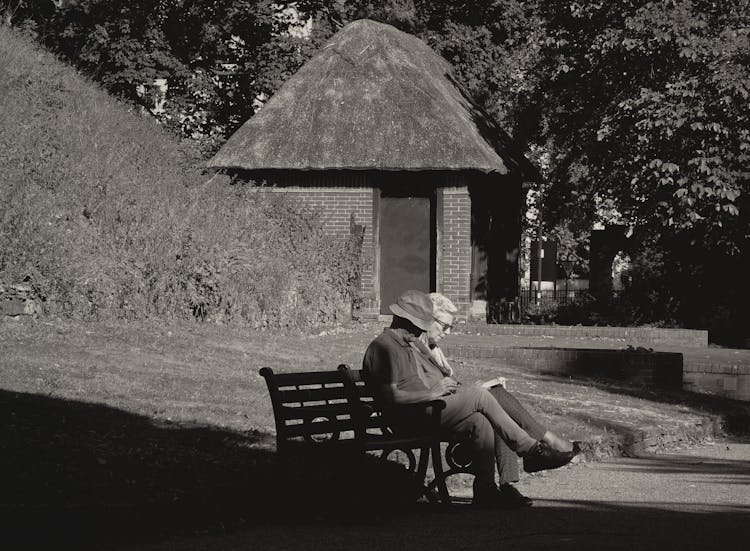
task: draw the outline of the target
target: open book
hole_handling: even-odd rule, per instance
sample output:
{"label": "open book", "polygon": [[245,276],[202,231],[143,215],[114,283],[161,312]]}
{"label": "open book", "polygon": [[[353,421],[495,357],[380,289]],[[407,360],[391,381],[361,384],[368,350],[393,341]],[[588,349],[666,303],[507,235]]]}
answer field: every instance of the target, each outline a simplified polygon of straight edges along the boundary
{"label": "open book", "polygon": [[491,389],[497,386],[501,386],[506,389],[506,377],[497,377],[492,379],[491,379],[480,384],[481,387],[487,389]]}

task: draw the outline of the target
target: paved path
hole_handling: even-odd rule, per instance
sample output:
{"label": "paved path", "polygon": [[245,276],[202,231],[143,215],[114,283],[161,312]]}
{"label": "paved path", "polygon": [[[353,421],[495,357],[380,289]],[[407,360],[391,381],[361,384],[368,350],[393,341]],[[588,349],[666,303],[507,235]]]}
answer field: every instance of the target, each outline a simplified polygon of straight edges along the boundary
{"label": "paved path", "polygon": [[287,549],[314,550],[396,550],[511,549],[553,550],[612,549],[633,551],[644,549],[746,549],[750,536],[750,442],[718,441],[713,443],[663,454],[576,465],[544,474],[524,477],[518,488],[536,500],[533,508],[506,512],[474,511],[464,500],[445,511],[420,511],[368,523],[317,522],[248,527],[229,534],[200,536],[126,548],[148,551],[182,550],[269,551]]}

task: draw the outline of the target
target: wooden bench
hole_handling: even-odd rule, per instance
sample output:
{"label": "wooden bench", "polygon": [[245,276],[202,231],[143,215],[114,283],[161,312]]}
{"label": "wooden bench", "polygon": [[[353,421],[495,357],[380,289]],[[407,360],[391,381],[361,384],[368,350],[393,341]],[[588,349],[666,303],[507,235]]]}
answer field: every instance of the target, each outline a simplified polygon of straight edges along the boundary
{"label": "wooden bench", "polygon": [[[284,373],[277,373],[265,366],[259,373],[265,378],[271,398],[276,428],[277,450],[281,457],[321,451],[377,452],[384,461],[395,452],[402,452],[408,460],[408,468],[415,476],[420,488],[414,499],[424,496],[433,501],[436,491],[440,502],[450,504],[450,497],[446,484],[447,477],[460,472],[471,472],[472,456],[466,438],[447,437],[440,432],[440,414],[445,404],[441,400],[395,406],[406,415],[416,412],[425,412],[425,423],[418,434],[395,432],[388,424],[371,388],[366,382],[361,370],[354,370],[343,364],[337,370]],[[431,456],[434,477],[430,484],[425,485],[428,463]],[[445,442],[445,461],[449,468],[444,470],[441,442]]]}

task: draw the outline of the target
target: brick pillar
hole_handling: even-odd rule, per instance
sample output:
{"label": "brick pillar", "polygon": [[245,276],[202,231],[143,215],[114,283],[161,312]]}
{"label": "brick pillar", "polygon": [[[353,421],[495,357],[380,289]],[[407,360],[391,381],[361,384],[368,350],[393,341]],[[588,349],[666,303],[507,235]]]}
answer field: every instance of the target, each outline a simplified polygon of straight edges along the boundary
{"label": "brick pillar", "polygon": [[472,255],[471,244],[471,203],[468,187],[464,185],[450,185],[441,190],[442,199],[438,205],[438,272],[437,282],[438,291],[449,297],[459,309],[459,316],[467,316],[470,306],[470,279]]}

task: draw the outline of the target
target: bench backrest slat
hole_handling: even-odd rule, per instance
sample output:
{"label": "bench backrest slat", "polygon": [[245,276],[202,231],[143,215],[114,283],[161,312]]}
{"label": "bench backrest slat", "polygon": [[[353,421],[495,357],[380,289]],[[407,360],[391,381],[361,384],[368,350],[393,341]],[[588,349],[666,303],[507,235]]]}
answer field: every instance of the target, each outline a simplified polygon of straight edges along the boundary
{"label": "bench backrest slat", "polygon": [[274,373],[270,368],[263,368],[260,372],[266,381],[272,401],[277,435],[277,448],[281,449],[295,439],[302,439],[310,443],[355,438],[358,415],[352,415],[351,391],[346,385],[344,372],[337,370],[297,373]]}
{"label": "bench backrest slat", "polygon": [[280,415],[287,425],[291,422],[324,417],[330,418],[334,417],[338,418],[344,416],[350,417],[351,412],[351,408],[348,401],[333,403],[315,403],[303,406],[295,405],[285,405],[278,409],[275,414]]}
{"label": "bench backrest slat", "polygon": [[283,404],[292,404],[297,403],[301,404],[324,401],[346,401],[348,398],[348,391],[344,386],[342,382],[337,386],[333,387],[301,388],[291,388],[279,389],[278,400]]}
{"label": "bench backrest slat", "polygon": [[[303,372],[272,373],[278,387],[313,385],[341,383],[342,379],[340,373],[336,370],[329,370],[327,371]],[[263,368],[264,370],[269,368]]]}
{"label": "bench backrest slat", "polygon": [[363,437],[365,432],[379,432],[383,434],[390,434],[391,432],[384,421],[381,408],[374,394],[372,385],[367,385],[363,371],[353,369],[345,364],[341,364],[338,369],[345,374],[347,385],[353,400],[355,399],[359,407],[354,411],[357,421],[358,436]]}
{"label": "bench backrest slat", "polygon": [[329,420],[316,420],[313,422],[287,425],[285,433],[286,438],[290,439],[298,437],[323,440],[352,438],[354,431],[353,425],[351,419],[337,419]]}

